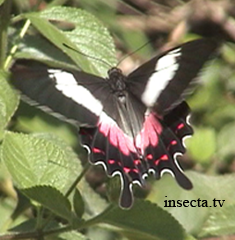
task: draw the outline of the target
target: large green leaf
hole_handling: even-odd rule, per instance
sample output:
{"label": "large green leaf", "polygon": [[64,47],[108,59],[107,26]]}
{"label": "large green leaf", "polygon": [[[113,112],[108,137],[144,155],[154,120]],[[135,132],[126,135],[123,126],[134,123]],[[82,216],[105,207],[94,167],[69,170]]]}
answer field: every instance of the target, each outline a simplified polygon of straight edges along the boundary
{"label": "large green leaf", "polygon": [[[43,35],[56,46],[67,54],[82,70],[103,76],[107,76],[107,69],[116,65],[116,61],[113,40],[105,27],[93,16],[85,11],[78,9],[66,7],[54,7],[38,13],[31,13],[25,15],[37,29]],[[63,44],[70,46],[78,51],[90,56],[88,59],[81,54],[67,48]],[[63,31],[62,27],[70,27],[70,29]],[[102,60],[92,60],[92,57]],[[60,22],[61,29],[58,27]],[[57,26],[51,23],[57,23]],[[109,63],[109,65],[103,62],[102,61]]]}
{"label": "large green leaf", "polygon": [[7,81],[8,77],[8,74],[2,71],[0,71],[0,120],[0,140],[2,139],[3,131],[6,127],[9,122],[9,121],[16,109],[18,105],[19,101],[19,96],[16,91],[15,91],[12,89]]}
{"label": "large green leaf", "polygon": [[134,206],[129,210],[123,210],[119,208],[112,210],[106,214],[104,214],[104,218],[102,218],[102,221],[116,227],[119,227],[123,233],[131,239],[140,240],[144,239],[147,240],[180,240],[187,239],[187,235],[181,225],[168,213],[156,205],[146,201],[136,200]]}
{"label": "large green leaf", "polygon": [[19,133],[7,132],[5,136],[2,148],[2,157],[16,185],[20,188],[29,188],[36,185],[49,185],[54,187],[64,193],[69,187],[75,179],[81,170],[79,162],[72,150],[61,140],[49,134],[28,135]]}
{"label": "large green leaf", "polygon": [[48,186],[35,186],[35,187],[24,189],[21,191],[31,199],[35,200],[43,206],[50,210],[57,215],[69,221],[73,221],[73,214],[71,211],[71,206],[69,200],[64,196],[56,189],[52,187]]}
{"label": "large green leaf", "polygon": [[[219,176],[208,176],[200,174],[193,172],[188,172],[187,175],[192,182],[194,186],[192,190],[188,191],[181,188],[172,177],[167,174],[163,176],[162,180],[155,183],[151,192],[147,199],[157,203],[166,210],[170,212],[184,227],[188,232],[196,235],[200,233],[203,227],[206,220],[210,215],[214,209],[220,208],[218,203],[216,208],[214,205],[213,199],[220,200],[225,200],[222,207],[226,207],[231,204],[235,204],[235,194],[234,187],[231,183],[235,181],[235,175]],[[196,207],[185,207],[183,206],[179,207],[171,205],[171,208],[168,202],[165,201],[169,200],[175,200],[173,201],[182,200],[197,200],[192,204],[196,205],[198,199],[200,199],[200,206]],[[204,204],[203,206],[203,200],[207,201],[207,206]]]}

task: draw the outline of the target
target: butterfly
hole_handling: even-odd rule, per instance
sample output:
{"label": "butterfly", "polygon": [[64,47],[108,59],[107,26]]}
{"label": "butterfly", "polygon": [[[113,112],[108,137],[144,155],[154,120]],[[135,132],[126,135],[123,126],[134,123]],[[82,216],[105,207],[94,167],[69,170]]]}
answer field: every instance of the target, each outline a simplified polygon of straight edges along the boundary
{"label": "butterfly", "polygon": [[183,140],[194,133],[188,121],[190,110],[187,104],[184,100],[203,66],[218,48],[218,44],[213,39],[198,39],[183,44],[179,46],[159,54],[139,67],[126,77],[119,68],[113,67],[108,72],[108,78],[104,78],[80,71],[68,71],[60,69],[52,69],[45,65],[26,60],[17,60],[11,69],[12,75],[12,84],[22,93],[23,99],[37,106],[78,126],[81,143],[88,151],[91,164],[103,164],[108,176],[120,175],[122,185],[119,203],[122,208],[130,208],[134,201],[132,187],[135,182],[144,187],[147,175],[152,174],[156,179],[160,179],[164,172],[168,172],[172,174],[180,186],[185,189],[192,189],[192,184],[181,169],[178,163],[178,156],[183,155],[186,150]]}

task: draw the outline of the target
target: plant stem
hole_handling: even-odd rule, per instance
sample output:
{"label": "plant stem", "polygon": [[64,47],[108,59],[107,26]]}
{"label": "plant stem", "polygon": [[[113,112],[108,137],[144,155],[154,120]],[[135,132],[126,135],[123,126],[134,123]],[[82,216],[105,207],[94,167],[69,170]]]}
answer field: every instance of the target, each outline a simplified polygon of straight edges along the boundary
{"label": "plant stem", "polygon": [[[74,230],[69,226],[64,226],[66,227],[61,227],[53,229],[46,231],[36,231],[21,233],[7,234],[0,236],[0,240],[10,240],[29,239],[34,238],[38,239],[40,237],[48,236],[48,235],[61,233],[64,232]],[[105,211],[95,217],[91,219],[86,221],[82,224],[75,230],[80,230],[91,226],[98,223],[102,222],[101,220],[103,219],[105,215],[109,214],[110,212],[111,211],[116,208],[116,206],[111,204],[112,205],[109,205]]]}
{"label": "plant stem", "polygon": [[67,227],[63,227],[50,230],[43,232],[36,231],[20,233],[16,233],[10,234],[0,235],[0,240],[11,240],[28,239],[38,239],[43,236],[47,236],[52,234],[57,233],[69,231],[71,230],[71,228],[66,226]]}
{"label": "plant stem", "polygon": [[103,217],[110,213],[110,211],[114,210],[117,206],[116,206],[112,204],[110,204],[103,212],[93,218],[88,220],[84,222],[78,230],[81,229],[83,229],[102,222],[104,221],[101,219],[105,218]]}
{"label": "plant stem", "polygon": [[[4,65],[4,69],[7,70],[8,70],[9,67],[13,58],[13,56],[16,52],[19,46],[18,44],[15,44],[10,51],[10,53],[7,58]],[[30,20],[27,20],[24,25],[20,32],[19,37],[21,39],[23,38],[27,31],[30,25]]]}
{"label": "plant stem", "polygon": [[10,18],[10,14],[12,1],[11,0],[7,0],[1,5],[0,10],[0,65],[1,69],[3,67],[7,52],[7,47],[8,41],[7,43],[8,37],[7,39],[8,35],[7,32]]}
{"label": "plant stem", "polygon": [[87,162],[84,167],[82,172],[81,173],[73,183],[68,190],[65,195],[65,197],[68,197],[71,193],[76,187],[77,185],[84,176],[89,169],[90,168],[90,164],[91,163]]}

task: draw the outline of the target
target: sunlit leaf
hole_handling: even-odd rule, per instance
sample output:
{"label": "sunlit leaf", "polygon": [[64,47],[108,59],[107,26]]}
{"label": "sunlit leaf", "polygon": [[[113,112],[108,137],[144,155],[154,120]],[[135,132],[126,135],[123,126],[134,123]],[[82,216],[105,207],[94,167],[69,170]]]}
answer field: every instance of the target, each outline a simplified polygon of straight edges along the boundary
{"label": "sunlit leaf", "polygon": [[[78,9],[66,7],[53,7],[38,13],[32,13],[25,15],[37,29],[43,35],[51,42],[69,56],[82,70],[96,74],[106,76],[109,68],[116,65],[116,60],[113,41],[107,30],[95,17],[85,11]],[[64,46],[65,44],[84,54],[89,56],[88,58],[79,53]],[[102,60],[94,60],[94,58]],[[66,28],[70,28],[67,31]],[[103,61],[107,62],[107,64],[103,62]]]}
{"label": "sunlit leaf", "polygon": [[79,162],[78,160],[70,148],[61,140],[51,135],[45,134],[41,134],[36,136],[10,132],[7,132],[4,140],[2,150],[2,158],[10,173],[16,185],[20,188],[29,188],[38,185],[49,185],[58,189],[62,192],[65,192],[75,179],[79,173]]}

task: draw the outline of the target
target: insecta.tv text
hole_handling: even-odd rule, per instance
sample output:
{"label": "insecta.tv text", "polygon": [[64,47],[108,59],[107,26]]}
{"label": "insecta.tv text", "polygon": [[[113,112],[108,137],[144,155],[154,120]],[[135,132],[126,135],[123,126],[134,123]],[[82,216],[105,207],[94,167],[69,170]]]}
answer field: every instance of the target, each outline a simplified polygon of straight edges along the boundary
{"label": "insecta.tv text", "polygon": [[[215,197],[214,199],[210,201],[211,200],[203,200],[199,198],[198,199],[190,200],[184,200],[180,199],[176,200],[164,200],[164,207],[223,207],[225,200],[217,200]],[[166,195],[165,197],[167,197]]]}

